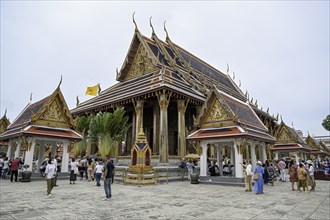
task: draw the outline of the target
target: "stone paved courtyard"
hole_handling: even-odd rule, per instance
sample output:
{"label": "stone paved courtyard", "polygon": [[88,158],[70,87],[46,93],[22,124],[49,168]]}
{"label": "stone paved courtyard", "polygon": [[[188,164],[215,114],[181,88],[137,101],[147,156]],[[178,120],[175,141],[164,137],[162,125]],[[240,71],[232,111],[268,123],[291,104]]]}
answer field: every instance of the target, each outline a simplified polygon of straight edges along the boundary
{"label": "stone paved courtyard", "polygon": [[113,196],[110,200],[105,199],[103,187],[96,187],[94,182],[79,181],[74,185],[70,185],[68,180],[58,180],[59,186],[54,188],[52,196],[46,196],[46,181],[36,181],[28,183],[12,183],[8,180],[0,180],[1,203],[0,210],[0,220],[25,219],[140,219],[330,219],[330,181],[317,181],[317,187],[315,192],[301,192],[291,191],[290,183],[276,182],[276,186],[265,186],[264,195],[256,195],[250,192],[245,192],[244,188],[238,187],[203,184],[191,184],[187,181],[179,182],[172,182],[168,184],[152,185],[140,187],[117,184],[112,184],[112,192]]}

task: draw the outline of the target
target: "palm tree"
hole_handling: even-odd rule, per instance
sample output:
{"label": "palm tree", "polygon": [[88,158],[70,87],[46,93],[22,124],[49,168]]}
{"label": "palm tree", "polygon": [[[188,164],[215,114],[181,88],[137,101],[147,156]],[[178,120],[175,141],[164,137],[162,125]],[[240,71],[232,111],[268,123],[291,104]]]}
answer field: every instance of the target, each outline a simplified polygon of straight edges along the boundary
{"label": "palm tree", "polygon": [[123,108],[119,108],[112,113],[110,112],[99,113],[91,119],[89,127],[89,138],[91,142],[97,144],[102,157],[105,158],[106,155],[110,155],[111,157],[115,157],[115,150],[118,145],[119,141],[122,140],[128,128],[127,121],[128,123],[128,118],[125,114],[125,110]]}
{"label": "palm tree", "polygon": [[91,116],[80,116],[79,118],[78,116],[76,120],[77,124],[77,131],[82,134],[83,138],[84,139],[77,143],[76,142],[75,149],[75,156],[81,155],[82,156],[85,154],[86,150],[89,146],[89,149],[91,146],[89,145],[91,145],[87,138],[88,137],[89,125],[91,120]]}

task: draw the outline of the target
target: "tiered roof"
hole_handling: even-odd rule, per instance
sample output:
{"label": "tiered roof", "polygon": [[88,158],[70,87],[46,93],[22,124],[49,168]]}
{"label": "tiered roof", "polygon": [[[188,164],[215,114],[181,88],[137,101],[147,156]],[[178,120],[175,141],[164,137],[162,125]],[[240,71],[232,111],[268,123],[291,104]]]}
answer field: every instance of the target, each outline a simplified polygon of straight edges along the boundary
{"label": "tiered roof", "polygon": [[74,122],[63,96],[59,86],[58,86],[56,90],[50,95],[34,103],[30,102],[22,111],[14,121],[7,129],[4,133],[0,135],[0,140],[6,140],[22,136],[35,136],[42,137],[61,138],[65,138],[71,140],[78,140],[78,141],[82,139],[81,135],[73,130],[74,126]]}
{"label": "tiered roof", "polygon": [[70,112],[74,115],[80,115],[93,112],[96,112],[127,103],[132,102],[135,98],[147,96],[149,97],[154,96],[161,91],[171,91],[174,96],[188,97],[190,102],[194,102],[202,105],[206,98],[207,93],[215,86],[222,91],[233,96],[241,101],[245,102],[246,98],[230,77],[175,44],[167,37],[166,42],[160,40],[154,32],[151,38],[145,37],[136,29],[123,65],[119,72],[117,72],[117,80],[119,82],[102,92],[97,96],[80,104]]}
{"label": "tiered roof", "polygon": [[308,135],[305,140],[305,141],[311,148],[310,152],[308,153],[315,155],[327,155],[327,152],[323,150],[318,142],[312,137],[308,134]]}
{"label": "tiered roof", "polygon": [[301,136],[298,133],[295,129],[288,126],[282,121],[277,131],[276,136],[276,141],[272,147],[271,146],[271,150],[276,151],[290,151],[294,150],[295,151],[297,150],[310,151],[311,149]]}
{"label": "tiered roof", "polygon": [[198,119],[198,124],[201,128],[188,136],[187,140],[197,141],[209,139],[217,139],[240,138],[246,138],[258,140],[273,143],[276,139],[269,134],[267,129],[260,120],[249,104],[243,102],[233,97],[226,94],[215,88],[207,99],[202,111],[203,113]]}

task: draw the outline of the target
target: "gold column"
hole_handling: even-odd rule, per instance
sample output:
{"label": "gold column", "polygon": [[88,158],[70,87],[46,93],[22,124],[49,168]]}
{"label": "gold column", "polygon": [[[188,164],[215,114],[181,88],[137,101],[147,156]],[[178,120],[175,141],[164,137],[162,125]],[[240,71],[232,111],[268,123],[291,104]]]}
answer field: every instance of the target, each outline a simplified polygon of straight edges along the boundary
{"label": "gold column", "polygon": [[185,125],[185,112],[187,107],[188,101],[186,105],[185,102],[185,100],[177,100],[178,112],[178,149],[179,147],[178,153],[180,157],[184,157],[186,154],[186,144]]}
{"label": "gold column", "polygon": [[137,139],[138,133],[140,128],[143,128],[143,108],[144,100],[137,100],[135,106],[136,118],[135,135],[135,139]]}
{"label": "gold column", "polygon": [[168,163],[168,156],[169,152],[168,145],[168,107],[171,95],[172,94],[166,94],[164,91],[164,93],[157,95],[160,108],[160,155],[160,163]]}

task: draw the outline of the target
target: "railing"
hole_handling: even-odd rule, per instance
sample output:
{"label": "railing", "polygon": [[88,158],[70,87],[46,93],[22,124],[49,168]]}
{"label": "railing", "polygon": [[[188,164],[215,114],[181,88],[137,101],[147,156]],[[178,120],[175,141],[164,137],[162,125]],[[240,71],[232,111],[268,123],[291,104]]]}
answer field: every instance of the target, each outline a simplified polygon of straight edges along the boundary
{"label": "railing", "polygon": [[164,171],[164,168],[154,168],[155,172],[156,182],[159,183],[160,183],[160,179],[166,179],[166,183],[168,184],[169,180],[169,169],[167,168],[166,167]]}

